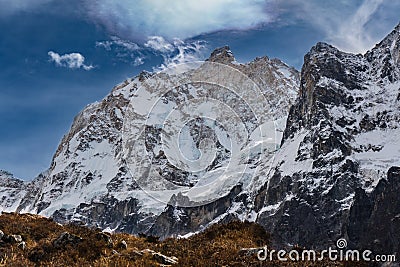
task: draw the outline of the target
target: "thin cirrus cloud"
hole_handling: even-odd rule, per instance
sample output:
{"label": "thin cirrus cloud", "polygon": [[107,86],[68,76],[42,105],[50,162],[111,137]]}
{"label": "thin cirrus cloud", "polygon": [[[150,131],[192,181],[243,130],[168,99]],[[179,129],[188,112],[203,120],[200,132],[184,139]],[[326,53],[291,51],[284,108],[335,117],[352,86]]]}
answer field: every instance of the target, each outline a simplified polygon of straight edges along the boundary
{"label": "thin cirrus cloud", "polygon": [[150,36],[147,41],[147,42],[144,43],[144,46],[152,49],[156,51],[165,52],[172,51],[174,50],[174,46],[163,38],[162,36]]}
{"label": "thin cirrus cloud", "polygon": [[9,14],[11,14],[17,11],[24,11],[33,9],[41,6],[47,3],[54,1],[55,0],[11,0],[13,1],[7,0],[0,0],[0,15]]}
{"label": "thin cirrus cloud", "polygon": [[331,39],[333,43],[337,43],[341,49],[353,52],[359,52],[363,53],[370,49],[371,44],[375,43],[380,37],[374,36],[366,29],[367,23],[371,20],[373,15],[377,12],[378,8],[383,4],[384,0],[366,0],[359,6],[355,13],[346,20],[339,24],[337,34],[333,33]]}
{"label": "thin cirrus cloud", "polygon": [[[328,0],[324,1],[316,0],[289,0],[285,1],[273,0],[254,0],[250,1],[232,0],[216,0],[194,1],[178,0],[174,1],[154,0],[138,0],[134,2],[126,0],[116,2],[111,0],[102,0],[88,2],[89,17],[93,20],[106,26],[110,31],[127,36],[127,32],[135,35],[144,34],[144,38],[151,36],[162,36],[170,40],[175,37],[186,39],[204,33],[234,29],[244,30],[253,28],[263,24],[276,25],[294,25],[299,22],[306,23],[319,30],[324,35],[320,38],[348,52],[364,53],[389,32],[393,28],[398,16],[393,10],[399,12],[400,4],[389,0]],[[154,39],[146,41],[150,48],[160,44],[160,40]],[[161,44],[162,49],[167,50],[171,48]],[[392,11],[391,17],[384,16]]]}
{"label": "thin cirrus cloud", "polygon": [[278,6],[282,10],[296,21],[301,21],[309,24],[320,31],[324,35],[323,39],[344,51],[356,53],[363,53],[372,48],[373,45],[387,35],[388,31],[392,30],[394,26],[393,23],[397,23],[400,6],[396,1],[382,0],[349,1],[343,0],[328,1],[310,0],[306,1],[300,0],[289,0],[291,1],[280,2]]}
{"label": "thin cirrus cloud", "polygon": [[151,36],[145,44],[145,46],[151,49],[156,53],[160,53],[163,58],[163,62],[161,65],[154,68],[155,71],[165,71],[168,69],[176,69],[183,66],[190,66],[185,63],[191,63],[200,61],[204,60],[205,54],[207,50],[207,45],[205,41],[194,41],[186,42],[177,38],[174,39],[171,43],[167,41],[161,36]]}
{"label": "thin cirrus cloud", "polygon": [[115,54],[117,59],[124,62],[130,62],[134,66],[139,66],[144,64],[145,57],[142,52],[142,48],[138,44],[131,41],[122,39],[116,36],[111,36],[111,40],[99,41],[96,42],[96,47],[105,49],[107,51],[113,51]]}
{"label": "thin cirrus cloud", "polygon": [[[247,1],[239,0],[208,0],[198,1],[176,0],[172,1],[158,0],[100,0],[96,1],[88,0],[80,0],[80,13],[90,20],[107,28],[111,34],[134,40],[140,39],[146,41],[149,36],[161,36],[169,40],[174,38],[187,39],[200,34],[233,29],[246,30],[262,25],[296,25],[299,21],[319,30],[322,35],[321,39],[333,44],[339,48],[349,52],[364,52],[369,49],[392,29],[398,21],[398,14],[400,7],[399,1],[383,0],[306,0],[251,0]],[[12,1],[0,0],[0,9],[8,13],[18,10],[34,9],[49,3],[57,5],[58,1],[52,0],[18,0]],[[152,40],[147,40],[150,47]],[[113,40],[114,44],[119,40]],[[153,40],[156,44],[159,40]]]}
{"label": "thin cirrus cloud", "polygon": [[184,40],[174,38],[170,42],[161,36],[151,36],[141,45],[112,35],[111,40],[97,41],[96,43],[96,47],[106,49],[104,50],[112,52],[122,61],[127,62],[131,62],[132,65],[137,66],[144,64],[144,62],[148,53],[161,56],[163,60],[161,64],[153,69],[156,71],[160,71],[190,62],[199,61],[204,59],[207,48],[206,42],[197,40],[196,41]]}
{"label": "thin cirrus cloud", "polygon": [[186,41],[176,38],[175,37],[172,41],[168,41],[161,36],[150,36],[144,44],[144,47],[153,51],[154,54],[158,54],[162,56],[163,62],[158,66],[153,69],[156,71],[164,71],[168,69],[173,69],[179,66],[183,66],[187,63],[190,63],[199,61],[204,60],[205,54],[207,50],[207,46],[205,41],[200,40],[194,41]]}
{"label": "thin cirrus cloud", "polygon": [[169,39],[174,38],[179,38],[184,39],[201,34],[220,30],[233,29],[246,29],[251,28],[263,23],[268,23],[273,21],[274,17],[273,13],[265,12],[265,5],[273,0],[252,0],[248,1],[238,0],[208,0],[198,1],[176,0],[172,1],[158,0],[138,0],[134,1],[126,0],[117,1],[111,0],[103,0],[99,1],[86,1],[86,6],[90,18],[104,25],[113,32],[141,34],[145,37],[150,36],[163,36]]}
{"label": "thin cirrus cloud", "polygon": [[48,54],[50,58],[50,61],[55,62],[56,66],[65,67],[72,69],[79,69],[81,68],[87,71],[88,71],[94,68],[94,66],[92,65],[87,65],[83,62],[85,62],[85,58],[79,53],[72,53],[61,55],[55,52],[49,50]]}
{"label": "thin cirrus cloud", "polygon": [[96,42],[96,47],[102,47],[108,51],[109,51],[113,48],[118,48],[129,51],[135,51],[140,49],[139,45],[133,42],[128,40],[124,40],[116,36],[111,36],[111,40],[101,41]]}

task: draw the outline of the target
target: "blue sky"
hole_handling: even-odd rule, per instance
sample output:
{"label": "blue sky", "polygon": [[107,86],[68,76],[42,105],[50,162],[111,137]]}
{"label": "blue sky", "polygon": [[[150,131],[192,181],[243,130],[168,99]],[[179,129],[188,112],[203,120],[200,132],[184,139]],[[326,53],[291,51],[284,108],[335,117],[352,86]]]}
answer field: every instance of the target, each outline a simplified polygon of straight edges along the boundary
{"label": "blue sky", "polygon": [[239,62],[247,62],[258,56],[277,57],[296,68],[301,69],[304,54],[318,41],[328,42],[347,52],[363,53],[390,32],[399,22],[400,2],[385,0],[328,1],[310,0],[211,0],[197,1],[177,0],[173,1],[159,0],[94,0],[0,0],[0,126],[0,168],[14,173],[16,177],[29,180],[49,167],[53,155],[62,137],[68,130],[75,115],[88,104],[102,99],[114,85],[145,70],[157,70],[169,65],[206,58],[213,49],[228,44]]}

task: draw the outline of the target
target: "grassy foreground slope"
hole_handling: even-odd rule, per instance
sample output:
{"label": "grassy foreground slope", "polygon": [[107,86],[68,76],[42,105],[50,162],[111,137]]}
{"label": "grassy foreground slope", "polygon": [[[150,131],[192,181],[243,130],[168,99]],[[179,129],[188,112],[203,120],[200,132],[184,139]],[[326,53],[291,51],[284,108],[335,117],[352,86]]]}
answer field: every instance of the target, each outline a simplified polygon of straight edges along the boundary
{"label": "grassy foreground slope", "polygon": [[254,223],[244,222],[232,222],[228,224],[214,225],[203,232],[185,239],[170,238],[160,242],[154,237],[139,237],[122,233],[110,234],[101,232],[100,230],[72,224],[66,225],[61,225],[48,218],[29,214],[3,213],[0,217],[0,229],[3,233],[0,243],[0,266],[154,266],[364,266],[360,263],[308,262],[284,262],[274,261],[260,262],[254,253],[239,251],[243,248],[253,248],[271,244],[271,238],[262,227]]}

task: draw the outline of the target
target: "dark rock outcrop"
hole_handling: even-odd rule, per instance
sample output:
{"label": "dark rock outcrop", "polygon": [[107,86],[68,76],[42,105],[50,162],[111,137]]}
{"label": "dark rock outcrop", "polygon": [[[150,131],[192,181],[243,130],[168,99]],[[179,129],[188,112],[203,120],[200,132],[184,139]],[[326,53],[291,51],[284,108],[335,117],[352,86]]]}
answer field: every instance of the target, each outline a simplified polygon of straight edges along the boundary
{"label": "dark rock outcrop", "polygon": [[354,202],[350,210],[348,221],[344,228],[351,245],[355,248],[368,249],[377,254],[383,254],[394,253],[400,256],[400,205],[399,201],[400,183],[400,167],[392,167],[388,170],[387,179],[380,180],[377,186],[370,194],[366,194],[364,190],[360,189],[356,190]]}
{"label": "dark rock outcrop", "polygon": [[53,242],[53,246],[56,248],[62,248],[68,245],[76,245],[81,242],[82,242],[82,238],[76,235],[72,234],[68,232],[64,232],[58,237]]}
{"label": "dark rock outcrop", "polygon": [[163,239],[169,236],[183,235],[188,233],[197,231],[205,228],[212,220],[226,212],[232,204],[234,199],[241,191],[241,186],[239,185],[234,187],[228,195],[221,198],[208,204],[192,207],[187,207],[177,206],[172,203],[167,206],[164,212],[159,215],[151,229],[149,230],[149,234],[158,236]]}

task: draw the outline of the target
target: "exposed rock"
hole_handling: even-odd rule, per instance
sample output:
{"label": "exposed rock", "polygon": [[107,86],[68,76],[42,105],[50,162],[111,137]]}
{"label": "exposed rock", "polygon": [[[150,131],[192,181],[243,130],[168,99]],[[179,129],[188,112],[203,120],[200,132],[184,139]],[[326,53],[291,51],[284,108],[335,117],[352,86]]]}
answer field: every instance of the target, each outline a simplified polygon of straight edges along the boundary
{"label": "exposed rock", "polygon": [[344,226],[344,230],[347,235],[352,247],[362,249],[368,249],[377,254],[393,253],[400,255],[400,224],[400,205],[398,205],[398,195],[400,188],[400,167],[391,167],[388,171],[387,176],[387,180],[382,179],[371,194],[367,194],[361,189],[356,190],[355,199],[350,211],[347,225]]}
{"label": "exposed rock", "polygon": [[112,247],[113,245],[113,241],[111,237],[108,233],[102,232],[100,232],[96,234],[96,238],[99,240],[105,241],[104,242],[108,245],[106,246]]}
{"label": "exposed rock", "polygon": [[171,265],[178,264],[178,258],[177,258],[173,256],[169,257],[158,252],[148,249],[144,249],[139,252],[141,254],[150,254],[152,255],[154,260],[155,260],[161,264],[167,265]]}
{"label": "exposed rock", "polygon": [[82,240],[82,238],[78,236],[67,232],[63,232],[58,238],[53,241],[53,246],[57,248],[64,247],[68,245],[75,245],[81,242]]}
{"label": "exposed rock", "polygon": [[206,205],[195,207],[184,207],[174,206],[174,202],[167,206],[166,210],[161,215],[157,217],[156,221],[152,228],[150,229],[149,234],[158,236],[163,239],[169,236],[180,234],[185,234],[190,232],[194,232],[211,222],[212,220],[220,215],[225,213],[232,204],[234,198],[238,195],[241,190],[241,184],[231,190],[230,194]]}
{"label": "exposed rock", "polygon": [[264,248],[260,247],[258,248],[243,248],[239,250],[239,255],[241,255],[250,256],[258,253],[258,252]]}
{"label": "exposed rock", "polygon": [[178,264],[178,260],[177,258],[173,256],[171,257],[166,256],[160,253],[157,252],[152,254],[154,259],[160,263],[166,265],[171,265]]}
{"label": "exposed rock", "polygon": [[23,241],[18,244],[18,248],[22,249],[23,250],[27,249],[26,248],[26,243]]}
{"label": "exposed rock", "polygon": [[128,246],[125,240],[122,240],[122,241],[118,243],[117,247],[120,249],[125,250],[129,247]]}
{"label": "exposed rock", "polygon": [[223,64],[231,64],[235,59],[229,47],[230,46],[225,46],[214,50],[208,60],[208,61],[213,62],[217,62]]}
{"label": "exposed rock", "polygon": [[3,241],[7,242],[8,243],[17,244],[23,241],[21,236],[19,235],[6,235],[4,236],[3,237]]}

